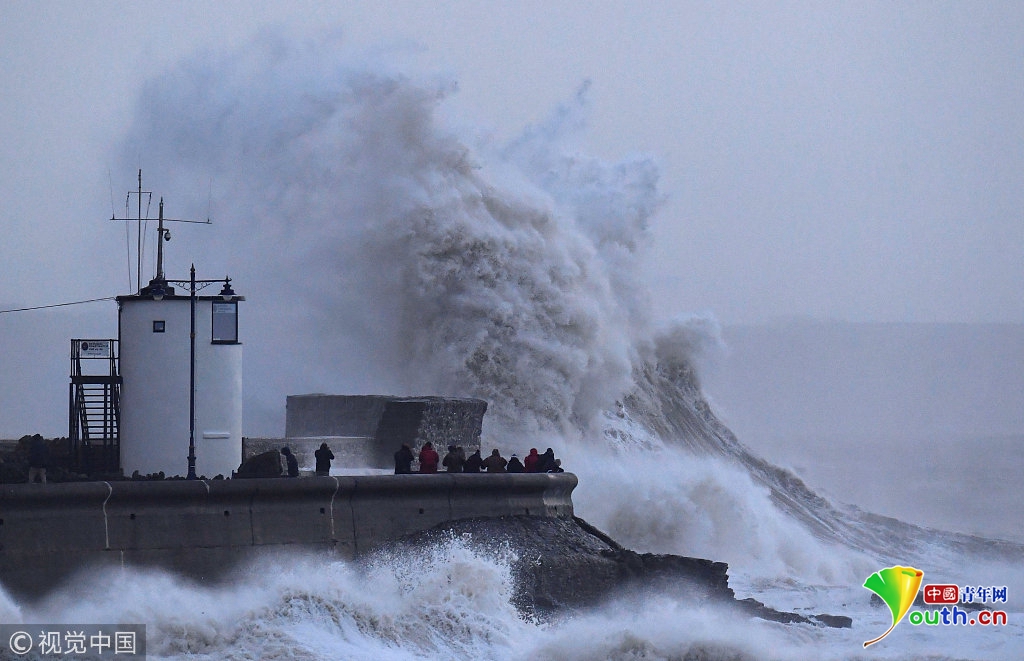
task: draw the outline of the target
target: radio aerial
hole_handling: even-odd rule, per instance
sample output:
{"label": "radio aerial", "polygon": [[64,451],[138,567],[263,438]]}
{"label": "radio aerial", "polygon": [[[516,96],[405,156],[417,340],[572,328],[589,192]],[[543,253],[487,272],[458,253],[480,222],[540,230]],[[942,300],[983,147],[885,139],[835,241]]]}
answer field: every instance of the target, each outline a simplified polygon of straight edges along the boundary
{"label": "radio aerial", "polygon": [[[142,224],[149,221],[149,217],[143,218],[141,210],[143,194],[151,203],[152,191],[142,191],[142,171],[141,168],[138,172],[138,191],[129,191],[126,197],[126,218],[117,218],[113,214],[111,220],[138,223],[137,248],[136,291],[141,293],[141,271],[143,238],[143,231]],[[211,224],[211,220],[194,220],[163,218],[163,199],[161,198],[159,204],[159,224],[157,229],[158,237],[157,247],[158,249],[156,271],[154,281],[165,282],[163,267],[163,251],[161,238],[165,241],[170,241],[171,235],[169,229],[164,227],[163,222],[179,222],[201,224]],[[127,218],[127,211],[132,195],[136,195],[138,202],[138,212],[135,218]]]}

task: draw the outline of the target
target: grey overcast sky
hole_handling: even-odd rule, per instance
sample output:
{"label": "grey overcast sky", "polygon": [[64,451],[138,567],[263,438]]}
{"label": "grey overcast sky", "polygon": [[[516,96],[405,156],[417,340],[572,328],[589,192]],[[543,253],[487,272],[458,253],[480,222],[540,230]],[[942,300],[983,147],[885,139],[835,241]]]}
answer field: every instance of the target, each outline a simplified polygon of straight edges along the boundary
{"label": "grey overcast sky", "polygon": [[460,90],[444,102],[449,112],[509,138],[544,117],[590,79],[590,118],[581,149],[609,160],[640,152],[657,158],[666,202],[652,222],[655,249],[646,274],[660,314],[711,312],[724,324],[803,318],[885,321],[1024,322],[1024,4],[1017,2],[454,2],[26,2],[3,0],[0,4],[0,209],[3,306],[36,305],[124,293],[125,285],[82,263],[98,259],[123,260],[124,245],[109,238],[110,197],[120,206],[136,173],[115,171],[112,149],[125,136],[142,83],[200,49],[237,48],[262,30],[279,29],[297,39],[335,29],[354,49],[406,49],[411,65],[457,79]]}

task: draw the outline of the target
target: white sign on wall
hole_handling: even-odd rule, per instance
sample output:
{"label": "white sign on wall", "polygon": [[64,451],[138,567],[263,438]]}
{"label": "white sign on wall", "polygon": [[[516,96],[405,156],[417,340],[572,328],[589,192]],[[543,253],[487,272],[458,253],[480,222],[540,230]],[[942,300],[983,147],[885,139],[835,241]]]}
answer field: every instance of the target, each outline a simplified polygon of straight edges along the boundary
{"label": "white sign on wall", "polygon": [[82,358],[110,358],[112,354],[111,340],[79,340],[79,356]]}

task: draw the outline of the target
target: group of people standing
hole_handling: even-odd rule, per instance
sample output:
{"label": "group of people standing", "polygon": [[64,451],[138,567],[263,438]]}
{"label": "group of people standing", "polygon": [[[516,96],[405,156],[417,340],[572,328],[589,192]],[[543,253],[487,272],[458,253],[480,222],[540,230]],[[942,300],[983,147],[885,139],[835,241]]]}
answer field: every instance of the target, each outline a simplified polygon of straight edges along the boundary
{"label": "group of people standing", "polygon": [[[560,460],[555,458],[553,450],[549,448],[540,455],[535,447],[521,460],[514,452],[507,461],[497,449],[493,449],[490,455],[483,459],[478,448],[467,457],[462,446],[450,445],[443,461],[431,442],[426,442],[418,453],[419,473],[437,473],[441,465],[450,473],[552,473],[563,472]],[[413,461],[417,458],[409,444],[404,444],[395,454],[395,474],[411,474]]]}
{"label": "group of people standing", "polygon": [[[319,449],[315,451],[314,455],[316,460],[315,473],[318,476],[327,476],[330,474],[331,462],[335,457],[326,442],[322,443]],[[285,462],[285,466],[282,467],[282,474],[291,477],[299,477],[300,472],[297,459],[288,446],[286,446],[280,449],[280,454]]]}

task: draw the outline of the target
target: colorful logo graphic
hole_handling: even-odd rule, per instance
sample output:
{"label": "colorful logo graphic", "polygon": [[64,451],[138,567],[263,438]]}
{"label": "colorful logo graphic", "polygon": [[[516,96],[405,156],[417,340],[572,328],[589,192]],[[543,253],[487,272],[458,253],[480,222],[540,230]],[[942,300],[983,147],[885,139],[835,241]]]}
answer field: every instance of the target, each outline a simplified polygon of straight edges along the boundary
{"label": "colorful logo graphic", "polygon": [[888,606],[892,615],[892,625],[880,636],[863,644],[865,648],[885,638],[902,619],[913,604],[923,579],[923,572],[914,568],[896,565],[876,572],[866,579],[863,586],[878,595]]}
{"label": "colorful logo graphic", "polygon": [[[921,588],[923,572],[912,567],[894,566],[874,573],[865,580],[863,586],[878,595],[889,607],[892,617],[892,625],[882,635],[863,644],[865,648],[885,638],[904,617],[912,626],[947,627],[975,626],[992,627],[1007,627],[1008,617],[1006,610],[990,610],[984,606],[990,604],[1005,604],[1008,600],[1008,588],[1004,585],[982,585],[935,583],[926,584]],[[920,589],[924,606],[933,606],[920,610],[911,610]]]}

